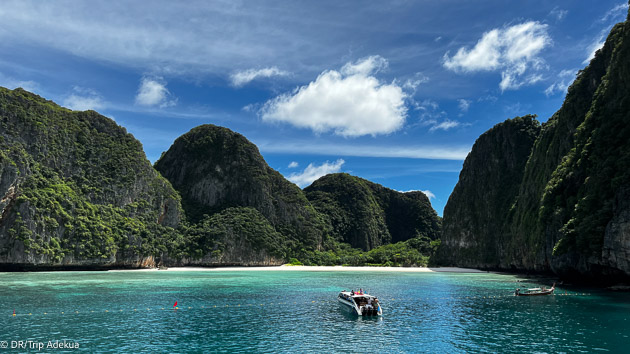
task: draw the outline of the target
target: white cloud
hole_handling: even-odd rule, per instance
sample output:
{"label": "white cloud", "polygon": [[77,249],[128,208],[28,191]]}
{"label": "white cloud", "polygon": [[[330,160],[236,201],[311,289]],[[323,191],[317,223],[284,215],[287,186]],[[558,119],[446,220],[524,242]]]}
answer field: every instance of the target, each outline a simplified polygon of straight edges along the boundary
{"label": "white cloud", "polygon": [[535,83],[543,80],[542,75],[538,74],[533,74],[523,78],[519,77],[520,74],[517,72],[513,72],[508,70],[502,73],[502,80],[499,85],[502,91],[509,90],[514,90],[519,88],[524,85],[531,85]]}
{"label": "white cloud", "polygon": [[470,151],[471,146],[463,145],[435,145],[413,146],[401,146],[368,144],[364,145],[354,144],[340,144],[328,142],[316,143],[306,143],[303,141],[254,141],[260,150],[265,153],[275,153],[299,155],[303,154],[328,156],[333,155],[338,155],[364,157],[379,157],[402,158],[446,160],[464,160]]}
{"label": "white cloud", "polygon": [[597,40],[595,40],[592,44],[588,46],[587,51],[588,55],[586,59],[581,63],[583,64],[589,64],[591,60],[595,57],[596,52],[604,46],[605,42],[605,37],[604,35],[600,35]]}
{"label": "white cloud", "polygon": [[258,78],[269,78],[275,76],[287,76],[291,74],[286,71],[281,70],[276,67],[267,67],[269,68],[257,69],[250,69],[234,73],[229,77],[233,86],[237,87],[241,87]]}
{"label": "white cloud", "polygon": [[294,161],[292,161],[288,166],[288,168],[295,168],[299,166],[298,162]]}
{"label": "white cloud", "polygon": [[439,105],[437,102],[427,99],[420,103],[416,108],[421,111],[419,118],[420,118],[419,125],[424,126],[428,126],[431,133],[437,130],[443,130],[445,131],[463,125],[459,122],[449,119],[446,112],[440,109]]}
{"label": "white cloud", "polygon": [[166,87],[166,84],[161,77],[151,78],[143,77],[138,89],[138,93],[135,99],[136,104],[144,106],[158,106],[161,108],[172,106],[176,104],[176,99],[174,99],[169,91]]}
{"label": "white cloud", "polygon": [[406,90],[411,91],[412,95],[416,93],[417,87],[424,83],[426,83],[430,81],[430,79],[422,73],[419,72],[414,75],[414,77],[406,80],[405,81],[402,87]]}
{"label": "white cloud", "polygon": [[[587,58],[581,64],[589,64],[591,60],[595,57],[596,52],[604,46],[606,38],[613,24],[609,24],[600,32],[598,36],[586,49],[587,53]],[[626,15],[628,10],[628,3],[623,3],[614,7],[605,14],[598,22],[616,22],[623,19]]]}
{"label": "white cloud", "polygon": [[572,83],[575,79],[578,71],[577,69],[565,69],[560,72],[557,76],[558,80],[553,83],[544,91],[547,97],[554,95],[556,93],[566,93],[568,88]]}
{"label": "white cloud", "polygon": [[63,102],[63,106],[73,110],[81,111],[90,110],[97,110],[103,108],[103,103],[100,97],[84,97],[73,94],[66,98]]}
{"label": "white cloud", "polygon": [[300,173],[294,173],[288,176],[287,179],[301,187],[307,186],[317,179],[323,176],[331,173],[335,173],[340,171],[342,166],[345,162],[343,159],[339,159],[333,163],[327,161],[324,163],[318,166],[311,163]]}
{"label": "white cloud", "polygon": [[266,102],[260,112],[262,119],[268,122],[282,122],[291,124],[297,127],[312,129],[315,133],[333,132],[338,135],[350,137],[369,135],[387,134],[399,130],[404,124],[407,113],[405,102],[407,95],[396,83],[386,84],[371,75],[387,67],[387,61],[379,56],[372,56],[353,63],[348,63],[339,71],[331,70],[321,73],[316,80],[296,89],[291,93],[284,94]]}
{"label": "white cloud", "polygon": [[477,102],[486,102],[484,101],[495,103],[498,99],[496,96],[489,94],[486,95],[478,98]]}
{"label": "white cloud", "polygon": [[461,123],[447,119],[445,121],[435,124],[428,130],[432,132],[438,130],[448,130],[457,127],[461,125]]}
{"label": "white cloud", "polygon": [[458,99],[458,106],[461,112],[467,112],[470,106],[471,102],[470,100],[462,99]]}
{"label": "white cloud", "polygon": [[417,192],[421,192],[426,195],[429,199],[435,199],[436,196],[429,190],[409,190],[405,191],[398,191],[402,193]]}
{"label": "white cloud", "polygon": [[541,75],[527,74],[531,70],[538,71],[545,67],[543,59],[538,56],[543,49],[552,43],[551,39],[547,32],[547,25],[532,21],[500,29],[494,29],[483,34],[481,38],[473,48],[461,47],[451,58],[447,52],[442,59],[444,67],[455,72],[469,72],[502,70],[502,80],[499,87],[503,90],[516,89],[524,85],[534,84],[542,79]]}
{"label": "white cloud", "polygon": [[22,88],[27,91],[32,92],[36,92],[39,88],[39,84],[33,81],[29,80],[20,80],[10,77],[5,76],[0,72],[0,85],[9,89]]}
{"label": "white cloud", "polygon": [[95,91],[91,89],[75,86],[73,89],[73,93],[66,97],[63,101],[62,105],[70,109],[78,111],[93,110],[99,110],[105,106],[104,102],[101,96]]}
{"label": "white cloud", "polygon": [[605,22],[611,20],[617,21],[620,17],[625,17],[628,11],[629,4],[627,3],[621,3],[614,7],[605,14],[600,20],[601,22]]}
{"label": "white cloud", "polygon": [[[11,41],[17,44],[29,43],[82,57],[136,68],[162,74],[204,75],[209,73],[220,74],[233,71],[235,67],[245,68],[258,66],[265,67],[272,63],[281,67],[292,63],[298,70],[307,67],[302,58],[316,58],[324,54],[329,57],[329,52],[339,53],[334,45],[340,38],[332,36],[337,33],[335,20],[322,18],[329,14],[321,7],[305,4],[296,8],[282,5],[283,11],[264,3],[251,4],[229,1],[198,2],[193,5],[176,1],[155,1],[151,8],[140,2],[132,2],[122,5],[104,1],[79,2],[62,0],[55,4],[24,0],[6,0],[0,8],[1,23],[0,38],[4,43]],[[317,25],[317,31],[312,30]]]}
{"label": "white cloud", "polygon": [[425,194],[429,199],[435,199],[436,197],[434,193],[433,193],[429,190],[421,190],[421,192]]}
{"label": "white cloud", "polygon": [[568,10],[564,10],[557,7],[554,7],[550,12],[548,15],[549,16],[555,17],[558,21],[562,20],[568,14]]}

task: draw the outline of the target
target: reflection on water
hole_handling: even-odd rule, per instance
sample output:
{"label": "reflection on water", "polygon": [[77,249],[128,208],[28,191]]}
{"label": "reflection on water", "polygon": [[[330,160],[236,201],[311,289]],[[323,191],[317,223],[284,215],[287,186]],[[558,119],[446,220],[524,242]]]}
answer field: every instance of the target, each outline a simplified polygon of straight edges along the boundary
{"label": "reflection on water", "polygon": [[[630,342],[630,303],[627,296],[586,289],[557,289],[558,296],[516,297],[512,294],[516,287],[543,285],[516,283],[513,276],[490,274],[308,272],[69,272],[47,273],[0,273],[0,314],[0,341],[23,340],[45,341],[66,339],[76,341],[87,351],[230,352],[322,352],[471,352],[486,351],[495,352],[518,351],[537,352],[621,350]],[[382,317],[360,317],[339,303],[336,298],[340,289],[361,288],[380,298],[384,313]],[[172,309],[176,300],[180,309]],[[18,316],[10,316],[14,308]]]}

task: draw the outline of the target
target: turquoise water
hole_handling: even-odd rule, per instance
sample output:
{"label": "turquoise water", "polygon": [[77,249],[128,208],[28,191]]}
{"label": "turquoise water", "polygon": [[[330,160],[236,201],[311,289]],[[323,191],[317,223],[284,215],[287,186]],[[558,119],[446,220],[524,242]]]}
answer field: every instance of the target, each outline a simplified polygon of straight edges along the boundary
{"label": "turquoise water", "polygon": [[[0,352],[38,351],[9,348],[19,340],[46,343],[64,340],[79,343],[79,350],[90,352],[435,352],[564,352],[625,351],[630,345],[630,296],[591,289],[557,288],[557,295],[531,298],[511,296],[515,288],[539,285],[516,283],[514,276],[493,274],[359,272],[253,271],[170,271],[166,272],[84,272],[0,273],[0,345],[5,340],[9,347]],[[343,309],[335,300],[339,290],[359,287],[380,298],[384,312],[382,318],[358,318]],[[180,309],[172,309],[176,300]]]}

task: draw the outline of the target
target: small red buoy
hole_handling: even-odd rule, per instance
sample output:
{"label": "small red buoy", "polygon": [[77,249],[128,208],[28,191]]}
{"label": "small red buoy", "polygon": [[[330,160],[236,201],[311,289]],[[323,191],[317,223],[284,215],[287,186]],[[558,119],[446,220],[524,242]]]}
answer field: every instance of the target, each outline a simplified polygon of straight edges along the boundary
{"label": "small red buoy", "polygon": [[13,316],[16,316],[15,309],[13,311]]}

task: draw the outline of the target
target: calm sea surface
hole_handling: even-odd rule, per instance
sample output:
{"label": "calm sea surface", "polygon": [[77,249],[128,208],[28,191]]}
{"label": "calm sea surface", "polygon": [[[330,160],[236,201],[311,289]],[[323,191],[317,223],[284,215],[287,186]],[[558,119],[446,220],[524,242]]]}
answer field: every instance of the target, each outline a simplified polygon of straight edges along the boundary
{"label": "calm sea surface", "polygon": [[[79,343],[79,350],[90,352],[423,352],[449,353],[458,352],[592,352],[597,351],[628,352],[630,345],[630,293],[613,293],[584,288],[556,288],[557,295],[531,298],[511,296],[515,288],[539,285],[535,283],[517,283],[514,276],[493,274],[409,273],[375,272],[242,271],[84,272],[0,273],[0,348],[1,353],[38,351],[32,348],[13,348],[19,340],[45,344],[41,352],[63,352],[46,348],[49,342]],[[335,298],[340,290],[361,288],[380,298],[385,315],[378,319],[358,318],[341,308]],[[172,308],[176,300],[179,309]]]}

